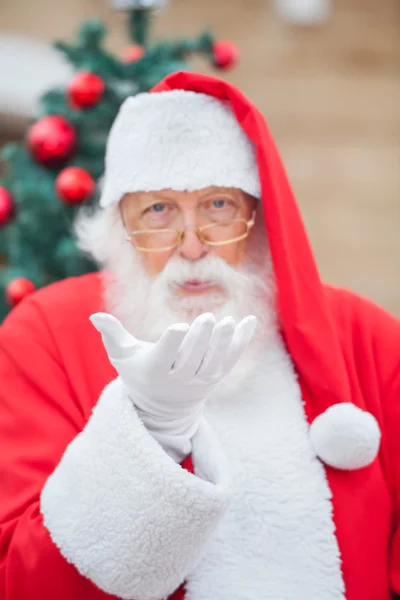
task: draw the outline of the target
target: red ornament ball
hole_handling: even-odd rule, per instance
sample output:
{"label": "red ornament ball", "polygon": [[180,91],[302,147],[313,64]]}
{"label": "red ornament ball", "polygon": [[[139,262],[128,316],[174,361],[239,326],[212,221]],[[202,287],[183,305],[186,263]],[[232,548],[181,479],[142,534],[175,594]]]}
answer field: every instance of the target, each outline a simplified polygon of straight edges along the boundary
{"label": "red ornament ball", "polygon": [[121,58],[123,62],[130,63],[135,62],[139,60],[143,57],[145,53],[145,49],[140,44],[136,44],[130,46],[126,48],[122,54]]}
{"label": "red ornament ball", "polygon": [[0,186],[0,227],[5,225],[11,220],[13,213],[14,208],[14,204],[12,196],[10,192],[4,187]]}
{"label": "red ornament ball", "polygon": [[91,196],[95,189],[96,184],[95,181],[85,169],[78,167],[68,167],[61,171],[56,180],[56,190],[59,197],[67,204],[79,204]]}
{"label": "red ornament ball", "polygon": [[215,66],[222,69],[226,69],[231,67],[238,62],[239,58],[239,53],[236,45],[229,41],[224,41],[222,40],[214,42],[213,47],[213,57]]}
{"label": "red ornament ball", "polygon": [[39,120],[29,129],[27,137],[27,145],[34,158],[39,162],[47,165],[56,164],[64,160],[70,156],[74,149],[76,144],[76,134],[72,125],[65,119],[59,116],[47,116]]}
{"label": "red ornament ball", "polygon": [[14,279],[10,281],[6,288],[5,293],[7,303],[11,306],[15,306],[17,304],[36,289],[35,285],[28,279],[23,277],[19,277]]}
{"label": "red ornament ball", "polygon": [[97,104],[103,96],[105,89],[105,81],[99,76],[89,72],[78,72],[73,78],[69,84],[67,90],[67,95],[68,101],[71,107],[76,108],[83,109],[91,107]]}

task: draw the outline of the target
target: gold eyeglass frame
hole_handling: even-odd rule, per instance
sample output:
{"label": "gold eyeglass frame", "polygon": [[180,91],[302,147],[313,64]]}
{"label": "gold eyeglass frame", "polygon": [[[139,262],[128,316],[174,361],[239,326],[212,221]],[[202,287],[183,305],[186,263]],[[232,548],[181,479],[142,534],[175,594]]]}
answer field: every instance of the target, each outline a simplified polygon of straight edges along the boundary
{"label": "gold eyeglass frame", "polygon": [[[137,230],[129,233],[125,240],[131,242],[135,235],[142,234],[148,234],[172,232],[176,233],[177,237],[174,245],[156,249],[145,248],[134,245],[135,249],[141,252],[147,252],[151,253],[156,252],[162,252],[173,249],[183,244],[185,229],[190,228],[195,229],[197,235],[201,242],[211,246],[221,246],[240,241],[247,238],[251,230],[255,223],[255,216],[256,212],[254,211],[250,220],[246,221],[246,219],[234,219],[217,223],[213,223],[199,227],[195,225],[186,225],[180,230],[165,228],[167,229],[159,229]],[[205,239],[203,233],[205,231],[221,225],[227,225],[244,222],[247,228],[245,233],[235,238],[226,241],[212,242]]]}

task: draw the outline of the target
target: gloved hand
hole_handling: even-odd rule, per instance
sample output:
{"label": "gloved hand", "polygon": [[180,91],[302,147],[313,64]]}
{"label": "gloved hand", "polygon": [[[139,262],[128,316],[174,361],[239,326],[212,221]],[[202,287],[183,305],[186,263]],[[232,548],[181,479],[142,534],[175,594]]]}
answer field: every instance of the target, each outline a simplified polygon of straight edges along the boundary
{"label": "gloved hand", "polygon": [[199,316],[191,325],[177,324],[169,327],[155,344],[138,340],[126,330],[116,318],[106,313],[96,313],[89,318],[101,335],[110,361],[118,373],[145,426],[175,460],[180,461],[191,452],[191,440],[198,427],[207,394],[234,366],[253,336],[257,318],[249,315],[236,326],[231,316],[217,324],[213,315],[208,313]]}

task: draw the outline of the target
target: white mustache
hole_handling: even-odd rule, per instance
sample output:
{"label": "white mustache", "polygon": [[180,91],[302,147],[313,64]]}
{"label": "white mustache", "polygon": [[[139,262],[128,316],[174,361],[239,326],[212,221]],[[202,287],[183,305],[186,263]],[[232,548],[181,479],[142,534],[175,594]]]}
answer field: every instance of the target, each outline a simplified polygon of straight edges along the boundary
{"label": "white mustache", "polygon": [[243,279],[244,283],[249,278],[242,270],[233,268],[222,259],[214,256],[208,256],[197,261],[190,261],[177,257],[171,258],[163,270],[157,278],[157,284],[171,287],[182,284],[187,281],[196,279],[200,281],[207,281],[214,285],[218,285],[224,289],[229,289],[238,284],[238,278]]}

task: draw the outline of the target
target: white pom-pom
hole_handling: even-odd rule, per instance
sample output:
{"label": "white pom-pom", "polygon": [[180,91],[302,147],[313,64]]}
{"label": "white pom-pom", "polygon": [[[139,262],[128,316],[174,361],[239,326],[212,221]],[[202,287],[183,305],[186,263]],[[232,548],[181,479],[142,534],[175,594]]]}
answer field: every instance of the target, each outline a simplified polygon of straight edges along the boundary
{"label": "white pom-pom", "polygon": [[310,439],[314,450],[319,459],[331,467],[344,470],[353,470],[365,467],[372,463],[376,457],[379,449],[381,434],[379,426],[374,416],[350,403],[341,403],[332,406],[314,420],[310,428]]}

